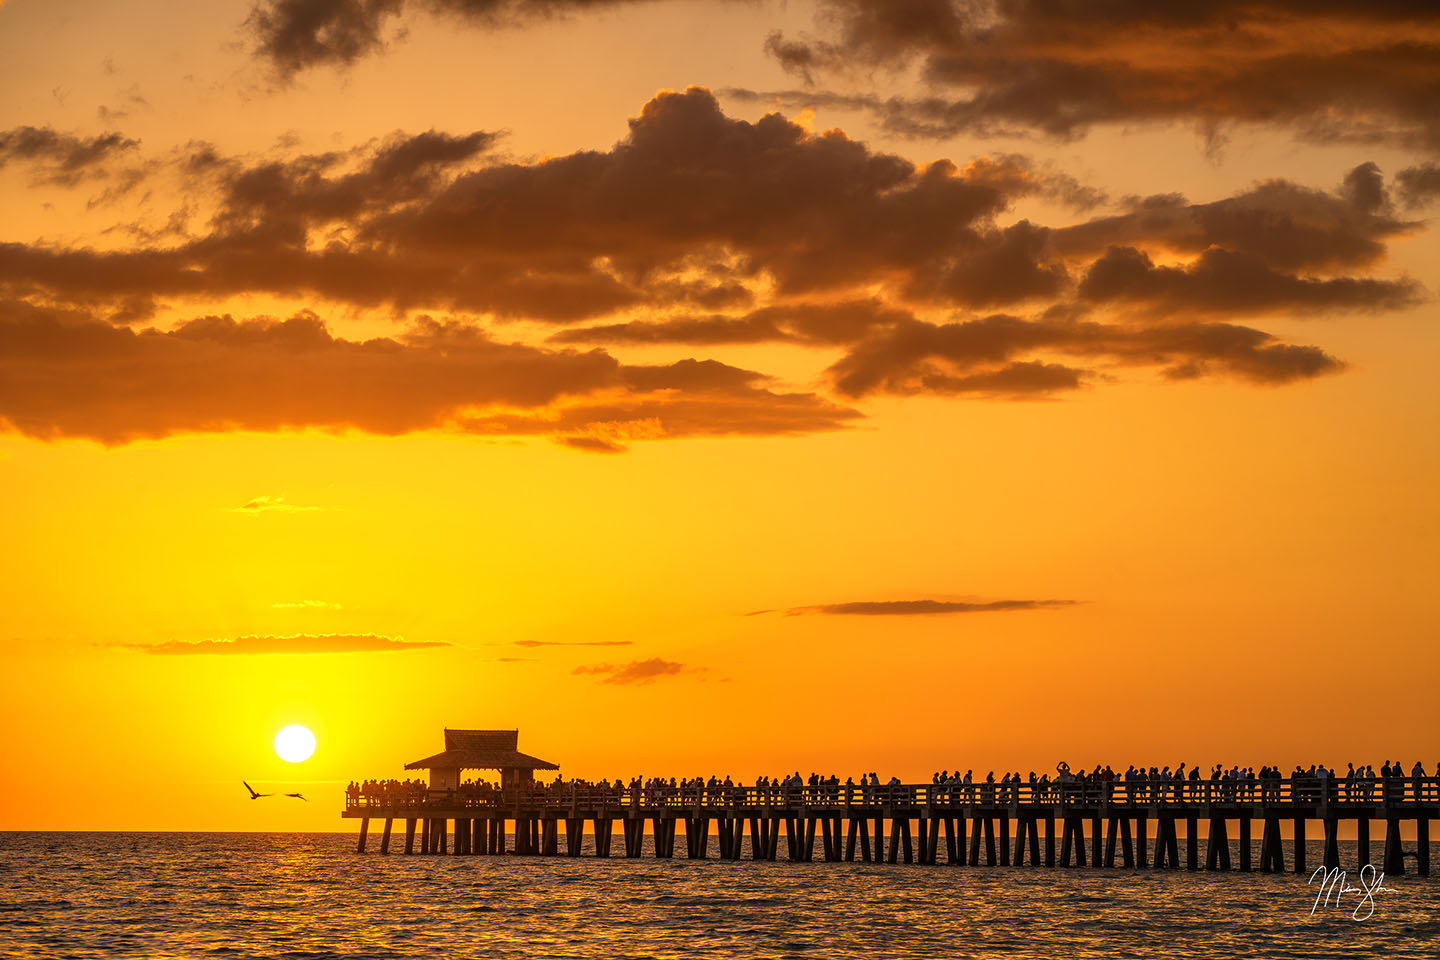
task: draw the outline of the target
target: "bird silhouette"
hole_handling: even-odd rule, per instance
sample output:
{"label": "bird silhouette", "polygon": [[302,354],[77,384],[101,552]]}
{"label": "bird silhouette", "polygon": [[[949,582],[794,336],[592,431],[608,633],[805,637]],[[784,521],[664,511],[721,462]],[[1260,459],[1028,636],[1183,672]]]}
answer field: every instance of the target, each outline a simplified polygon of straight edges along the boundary
{"label": "bird silhouette", "polygon": [[[260,793],[256,791],[246,782],[242,780],[242,783],[250,794],[250,799],[255,800],[264,797],[271,797],[277,795],[268,793]],[[307,802],[309,800],[299,793],[288,793],[281,796],[300,799]]]}

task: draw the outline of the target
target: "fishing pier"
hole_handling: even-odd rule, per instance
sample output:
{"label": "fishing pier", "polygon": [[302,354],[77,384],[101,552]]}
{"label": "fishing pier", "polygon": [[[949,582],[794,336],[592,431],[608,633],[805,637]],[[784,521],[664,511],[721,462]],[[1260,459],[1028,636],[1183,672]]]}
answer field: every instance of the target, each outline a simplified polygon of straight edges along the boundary
{"label": "fishing pier", "polygon": [[[361,820],[356,851],[366,853],[372,819],[384,822],[378,852],[391,853],[394,826],[403,823],[403,854],[503,855],[512,836],[514,855],[581,857],[589,826],[592,856],[611,857],[614,826],[620,823],[623,857],[640,858],[648,828],[654,858],[673,858],[682,833],[687,858],[707,858],[713,831],[720,860],[776,860],[783,846],[788,861],[807,862],[820,859],[931,865],[1190,869],[1307,873],[1306,827],[1314,821],[1323,833],[1323,867],[1340,869],[1339,834],[1342,821],[1356,822],[1358,845],[1356,869],[1371,862],[1371,821],[1384,822],[1381,869],[1389,876],[1403,875],[1410,856],[1419,875],[1429,875],[1429,821],[1440,818],[1440,777],[1393,777],[1372,782],[1325,778],[1109,782],[776,786],[609,787],[534,784],[533,770],[557,767],[516,751],[516,731],[446,731],[446,752],[406,766],[432,771],[429,788],[386,796],[348,795],[342,817]],[[459,782],[461,769],[500,770],[499,786],[479,788]],[[1413,854],[1402,846],[1401,825],[1414,820],[1416,837]],[[1287,860],[1281,825],[1291,823],[1291,854]],[[1255,832],[1260,836],[1258,863],[1251,857]]]}

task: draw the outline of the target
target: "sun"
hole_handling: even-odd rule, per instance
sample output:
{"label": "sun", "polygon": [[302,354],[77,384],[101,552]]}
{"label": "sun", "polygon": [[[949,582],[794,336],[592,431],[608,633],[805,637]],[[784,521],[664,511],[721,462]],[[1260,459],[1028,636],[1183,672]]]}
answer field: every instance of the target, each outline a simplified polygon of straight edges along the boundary
{"label": "sun", "polygon": [[290,725],[279,731],[275,736],[274,747],[277,754],[287,762],[298,763],[307,759],[315,752],[316,740],[312,732],[302,725]]}

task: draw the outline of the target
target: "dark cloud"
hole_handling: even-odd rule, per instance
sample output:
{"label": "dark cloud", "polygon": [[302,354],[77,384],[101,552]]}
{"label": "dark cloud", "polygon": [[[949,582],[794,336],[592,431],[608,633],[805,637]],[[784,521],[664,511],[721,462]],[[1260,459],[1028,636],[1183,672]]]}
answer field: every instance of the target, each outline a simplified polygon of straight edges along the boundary
{"label": "dark cloud", "polygon": [[857,601],[789,608],[784,612],[788,615],[814,614],[849,615],[927,615],[1026,610],[1060,607],[1074,605],[1076,600],[1010,600],[971,602],[928,600],[907,600],[903,601]]}
{"label": "dark cloud", "polygon": [[[630,123],[630,134],[607,153],[585,152],[528,163],[472,163],[494,139],[486,133],[454,138],[432,133],[379,146],[348,173],[340,169],[354,157],[320,155],[254,166],[212,160],[204,168],[218,180],[223,204],[207,234],[178,245],[109,251],[12,243],[0,245],[0,284],[76,303],[141,296],[210,297],[262,292],[376,307],[453,309],[566,323],[651,303],[741,304],[754,283],[769,282],[781,298],[867,289],[918,274],[943,278],[952,263],[997,245],[1002,257],[1014,236],[992,224],[1014,197],[1041,189],[1040,181],[999,160],[958,169],[946,160],[919,167],[898,156],[877,153],[835,131],[815,137],[776,114],[752,123],[726,118],[708,90],[659,94]],[[1006,298],[1006,291],[957,281],[939,293],[992,304]],[[696,271],[712,275],[703,283],[685,277]]]}
{"label": "dark cloud", "polygon": [[909,311],[888,306],[877,298],[824,303],[799,303],[764,307],[742,315],[679,316],[660,321],[639,321],[574,328],[558,332],[549,338],[553,343],[651,344],[678,343],[701,345],[783,342],[818,344],[845,344],[861,339],[870,332],[914,318]]}
{"label": "dark cloud", "polygon": [[1141,0],[823,0],[817,38],[772,36],[765,47],[784,66],[805,78],[838,78],[917,60],[931,96],[922,99],[868,98],[868,105],[893,132],[921,136],[1034,132],[1067,139],[1097,123],[1192,122],[1212,136],[1233,122],[1282,124],[1309,141],[1387,142],[1440,150],[1440,7],[1418,0],[1357,5],[1336,0],[1181,0],[1159,4]]}
{"label": "dark cloud", "polygon": [[695,668],[688,668],[683,664],[658,658],[653,658],[641,661],[633,661],[627,664],[601,664],[577,667],[571,672],[576,675],[592,675],[604,677],[602,682],[610,684],[647,684],[657,679],[680,674]]}
{"label": "dark cloud", "polygon": [[1094,377],[1094,370],[1041,359],[1058,355],[1094,364],[1161,367],[1168,378],[1181,379],[1211,375],[1228,376],[1262,384],[1279,384],[1338,371],[1344,365],[1317,348],[1280,343],[1265,332],[1231,324],[1198,322],[1131,326],[1062,319],[1025,320],[1003,314],[951,324],[907,323],[858,344],[827,371],[837,391],[851,398],[880,393],[902,395],[925,393],[1016,398],[1043,396],[1078,388]]}
{"label": "dark cloud", "polygon": [[1140,304],[1174,314],[1288,311],[1293,312],[1398,309],[1420,302],[1422,291],[1414,281],[1345,277],[1326,279],[1292,274],[1272,269],[1261,256],[1214,247],[1205,250],[1194,262],[1181,266],[1157,266],[1145,252],[1129,246],[1113,246],[1091,264],[1077,289],[1081,301]]}
{"label": "dark cloud", "polygon": [[[561,343],[852,343],[912,308],[992,308],[1071,297],[1078,277],[1084,302],[1156,303],[1195,296],[1190,308],[1261,312],[1292,308],[1393,308],[1415,300],[1408,282],[1310,274],[1371,266],[1383,257],[1385,240],[1419,225],[1393,216],[1379,170],[1363,164],[1332,194],[1274,180],[1228,200],[1193,205],[1169,196],[1136,201],[1128,212],[1057,230],[1024,220],[1001,227],[996,218],[1019,196],[1084,195],[1083,185],[1014,156],[979,158],[961,168],[944,159],[920,167],[831,131],[817,136],[773,113],[753,123],[727,118],[707,90],[658,94],[630,124],[630,134],[607,152],[583,152],[525,164],[492,161],[493,134],[397,136],[356,153],[311,155],[256,165],[219,157],[202,146],[201,174],[219,191],[220,206],[206,234],[179,242],[105,251],[19,243],[0,244],[0,287],[13,295],[105,310],[117,323],[144,320],[161,297],[197,299],[260,293],[398,310],[437,309],[573,324],[625,311],[646,310],[646,318],[562,332]],[[1115,262],[1114,247],[1171,251],[1197,258],[1184,268]],[[770,301],[738,314],[762,288]]]}
{"label": "dark cloud", "polygon": [[346,66],[385,47],[383,32],[387,22],[409,8],[458,19],[476,26],[498,26],[588,10],[625,5],[640,0],[407,0],[261,0],[253,9],[245,24],[255,42],[257,54],[268,61],[280,76],[287,79],[311,66]]}
{"label": "dark cloud", "polygon": [[373,635],[302,635],[293,636],[246,636],[231,640],[173,641],[151,645],[127,644],[121,646],[155,655],[251,655],[272,654],[303,655],[368,652],[384,652],[450,646],[447,642],[409,641]]}
{"label": "dark cloud", "polygon": [[[318,317],[304,313],[283,321],[210,316],[188,321],[171,330],[131,330],[19,303],[0,301],[0,418],[17,432],[36,438],[85,437],[111,444],[187,431],[274,430],[293,428],[354,429],[389,435],[442,427],[476,433],[594,436],[615,442],[662,436],[801,433],[838,428],[858,414],[815,395],[771,392],[763,375],[711,361],[683,361],[659,366],[626,366],[601,351],[550,350],[493,340],[479,329],[456,322],[421,320],[396,337],[354,341],[333,336]],[[244,508],[252,512],[289,506],[273,499],[259,498]]]}
{"label": "dark cloud", "polygon": [[572,641],[574,642],[522,640],[513,642],[515,646],[531,648],[540,647],[552,647],[561,646],[565,647],[586,646],[611,647],[633,645],[633,641],[624,640],[620,641]]}
{"label": "dark cloud", "polygon": [[1093,256],[1113,245],[1137,245],[1187,255],[1198,255],[1213,247],[1247,255],[1274,269],[1321,271],[1370,266],[1385,257],[1385,240],[1417,229],[1420,224],[1394,217],[1379,169],[1371,162],[1352,169],[1336,192],[1314,190],[1282,180],[1265,181],[1250,190],[1218,201],[1192,204],[1177,194],[1131,199],[1127,212],[1052,231],[1049,238],[1053,250],[1065,257]]}
{"label": "dark cloud", "polygon": [[0,132],[0,170],[11,164],[27,164],[33,169],[35,182],[62,185],[73,185],[88,176],[103,174],[116,156],[138,146],[138,141],[126,138],[115,132],[87,138],[57,131],[49,127],[21,126]]}
{"label": "dark cloud", "polygon": [[1408,207],[1418,207],[1431,203],[1440,198],[1440,163],[1424,163],[1401,170],[1396,177],[1402,200]]}

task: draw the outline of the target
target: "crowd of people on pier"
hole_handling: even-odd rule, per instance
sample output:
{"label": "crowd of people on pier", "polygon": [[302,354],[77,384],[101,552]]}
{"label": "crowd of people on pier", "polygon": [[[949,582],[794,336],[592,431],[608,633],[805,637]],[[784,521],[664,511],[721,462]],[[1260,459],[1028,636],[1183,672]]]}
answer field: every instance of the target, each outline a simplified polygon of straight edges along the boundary
{"label": "crowd of people on pier", "polygon": [[1372,766],[1349,764],[1345,774],[1321,764],[1295,768],[1287,774],[1277,766],[1248,767],[1215,765],[1203,776],[1198,766],[1128,766],[1119,774],[1109,765],[1074,771],[1062,762],[1052,774],[987,773],[982,780],[971,770],[937,771],[928,785],[904,784],[897,776],[883,782],[874,771],[840,781],[837,775],[802,777],[798,771],[783,777],[759,776],[752,785],[726,777],[603,779],[599,781],[579,780],[528,781],[507,787],[484,779],[466,781],[457,786],[438,791],[417,780],[367,780],[347,785],[347,806],[403,806],[436,799],[464,805],[488,805],[500,799],[569,801],[577,798],[615,804],[728,806],[740,803],[764,805],[900,802],[964,803],[1055,802],[1097,800],[1160,803],[1190,801],[1278,801],[1283,799],[1352,801],[1440,799],[1440,763],[1431,777],[1418,760],[1408,771],[1399,761],[1384,762],[1378,774]]}

